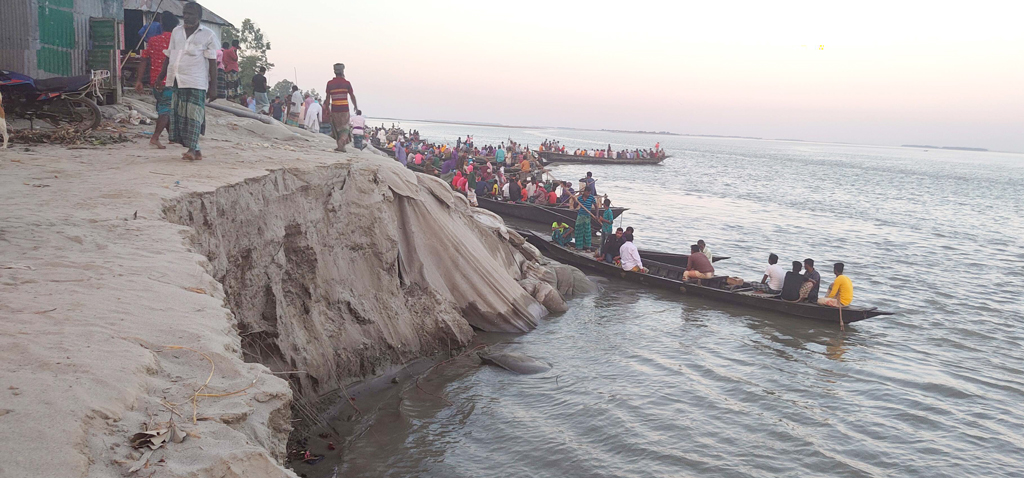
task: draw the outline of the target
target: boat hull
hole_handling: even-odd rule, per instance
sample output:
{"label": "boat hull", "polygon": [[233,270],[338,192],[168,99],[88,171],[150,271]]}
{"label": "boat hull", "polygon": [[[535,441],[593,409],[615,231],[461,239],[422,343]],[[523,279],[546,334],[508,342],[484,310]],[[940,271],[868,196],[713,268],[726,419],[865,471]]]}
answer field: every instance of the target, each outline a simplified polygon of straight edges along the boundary
{"label": "boat hull", "polygon": [[556,162],[565,163],[600,164],[645,165],[652,165],[659,164],[670,156],[664,156],[653,158],[621,159],[609,158],[603,158],[587,156],[580,156],[548,152],[537,152],[541,164],[545,165]]}
{"label": "boat hull", "polygon": [[[575,224],[577,212],[569,209],[520,203],[511,203],[477,196],[477,200],[480,207],[500,215],[512,217],[542,224],[549,225],[554,222],[563,222],[571,225]],[[620,208],[612,207],[613,218],[617,218],[628,208]],[[591,225],[594,230],[600,230],[600,225],[592,219]]]}

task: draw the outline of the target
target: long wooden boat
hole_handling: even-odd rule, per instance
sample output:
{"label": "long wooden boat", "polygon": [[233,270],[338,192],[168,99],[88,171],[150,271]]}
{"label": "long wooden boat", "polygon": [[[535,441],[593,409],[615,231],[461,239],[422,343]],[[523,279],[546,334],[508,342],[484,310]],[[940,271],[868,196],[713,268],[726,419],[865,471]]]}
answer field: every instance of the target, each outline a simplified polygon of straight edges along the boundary
{"label": "long wooden boat", "polygon": [[543,151],[538,151],[537,153],[542,165],[546,165],[557,162],[562,163],[606,164],[641,165],[648,165],[659,164],[670,156],[660,156],[653,158],[620,159],[612,158],[605,158],[586,156],[581,156]]}
{"label": "long wooden boat", "polygon": [[[755,308],[774,311],[799,317],[837,323],[840,318],[840,309],[808,303],[797,303],[784,301],[773,296],[753,292],[750,287],[736,286],[726,286],[724,277],[695,281],[682,280],[684,268],[658,262],[645,260],[643,265],[649,269],[648,274],[623,270],[618,266],[596,260],[589,253],[580,253],[557,245],[545,238],[533,233],[524,233],[524,238],[547,256],[564,263],[575,266],[583,270],[647,285],[682,294],[697,296],[713,300]],[[842,320],[846,323],[854,322],[893,313],[881,311],[876,308],[865,308],[852,306],[842,308]]]}
{"label": "long wooden boat", "polygon": [[[565,207],[543,206],[525,203],[513,203],[477,196],[478,206],[502,216],[508,216],[548,225],[554,222],[563,222],[571,225],[575,224],[577,212]],[[613,218],[616,218],[629,208],[611,207]],[[592,219],[591,226],[595,230],[600,230],[600,224]]]}

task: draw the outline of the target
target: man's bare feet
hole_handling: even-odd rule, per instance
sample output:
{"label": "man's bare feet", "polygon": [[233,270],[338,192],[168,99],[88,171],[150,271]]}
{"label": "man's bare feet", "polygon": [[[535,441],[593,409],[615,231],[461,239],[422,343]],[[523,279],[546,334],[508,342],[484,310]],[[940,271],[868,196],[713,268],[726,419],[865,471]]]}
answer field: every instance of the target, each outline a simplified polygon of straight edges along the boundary
{"label": "man's bare feet", "polygon": [[196,159],[194,155],[190,150],[182,154],[182,159],[188,161],[193,161]]}
{"label": "man's bare feet", "polygon": [[160,149],[166,149],[166,146],[162,144],[157,140],[152,140],[148,143],[151,148]]}
{"label": "man's bare feet", "polygon": [[200,151],[195,151],[194,156],[194,160],[199,161],[203,159],[202,154]]}

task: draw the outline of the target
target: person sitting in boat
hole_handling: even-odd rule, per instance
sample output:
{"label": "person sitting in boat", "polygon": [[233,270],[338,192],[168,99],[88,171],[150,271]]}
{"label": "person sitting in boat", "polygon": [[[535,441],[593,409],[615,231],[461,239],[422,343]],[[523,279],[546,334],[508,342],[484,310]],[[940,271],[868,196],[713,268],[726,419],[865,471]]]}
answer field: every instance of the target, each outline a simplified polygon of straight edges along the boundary
{"label": "person sitting in boat", "polygon": [[834,265],[834,272],[836,279],[829,288],[829,292],[827,298],[820,298],[817,302],[818,304],[833,307],[847,307],[851,304],[853,297],[853,287],[852,282],[844,273],[844,264],[840,262]]}
{"label": "person sitting in boat", "polygon": [[700,253],[700,247],[695,244],[691,246],[691,252],[688,256],[686,270],[683,275],[685,279],[709,279],[713,277],[715,270],[711,261],[704,255]]}
{"label": "person sitting in boat", "polygon": [[570,182],[566,181],[563,182],[561,187],[562,191],[561,195],[558,200],[558,205],[563,205],[569,203],[571,199],[575,194],[575,192],[572,188]]}
{"label": "person sitting in boat", "polygon": [[565,223],[554,222],[552,225],[552,241],[556,243],[557,245],[565,247],[570,245],[572,241],[574,232],[572,227]]}
{"label": "person sitting in boat", "polygon": [[649,271],[643,267],[641,258],[637,248],[633,243],[633,238],[632,234],[627,233],[622,235],[622,245],[620,246],[619,255],[621,262],[622,269],[628,271],[646,273]]}
{"label": "person sitting in boat", "polygon": [[785,301],[796,302],[800,300],[801,289],[805,283],[804,276],[800,273],[803,265],[798,261],[792,261],[792,271],[786,273],[783,286],[781,290],[780,298]]}
{"label": "person sitting in boat", "polygon": [[548,205],[548,192],[545,188],[543,184],[535,181],[536,187],[534,192],[531,196],[532,201],[536,204],[543,205]]}
{"label": "person sitting in boat", "polygon": [[800,291],[800,301],[805,301],[812,303],[817,303],[818,299],[820,279],[820,274],[814,269],[814,259],[808,258],[803,261],[805,272],[803,275],[804,281]]}
{"label": "person sitting in boat", "polygon": [[524,191],[524,201],[528,202],[533,200],[537,189],[537,185],[531,178],[527,177],[525,180],[526,184]]}
{"label": "person sitting in boat", "polygon": [[700,249],[700,253],[706,256],[708,260],[713,262],[713,256],[710,250],[706,245],[705,241],[702,239],[697,241],[697,245],[698,245]]}
{"label": "person sitting in boat", "polygon": [[522,187],[517,180],[509,180],[508,198],[510,202],[521,202],[523,199],[522,191]]}
{"label": "person sitting in boat", "polygon": [[778,258],[777,254],[771,253],[768,259],[769,264],[760,283],[751,284],[755,290],[769,294],[776,295],[780,293],[784,283],[785,277],[785,271],[777,264]]}
{"label": "person sitting in boat", "polygon": [[554,187],[549,185],[546,202],[549,205],[555,206],[558,202],[558,197],[554,190]]}
{"label": "person sitting in boat", "polygon": [[597,254],[595,254],[595,258],[605,262],[614,264],[619,257],[618,255],[623,243],[622,239],[624,232],[621,227],[616,229],[615,233],[604,239],[601,248]]}

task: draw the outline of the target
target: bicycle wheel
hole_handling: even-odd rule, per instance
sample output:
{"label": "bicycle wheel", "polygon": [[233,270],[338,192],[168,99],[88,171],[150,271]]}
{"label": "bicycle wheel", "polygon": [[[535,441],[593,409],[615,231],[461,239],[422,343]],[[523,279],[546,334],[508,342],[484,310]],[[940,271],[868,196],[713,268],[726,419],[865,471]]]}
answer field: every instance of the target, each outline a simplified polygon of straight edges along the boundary
{"label": "bicycle wheel", "polygon": [[52,109],[59,119],[60,122],[68,124],[77,130],[84,131],[98,127],[101,121],[101,113],[96,103],[85,97],[79,98],[62,98],[54,102]]}

